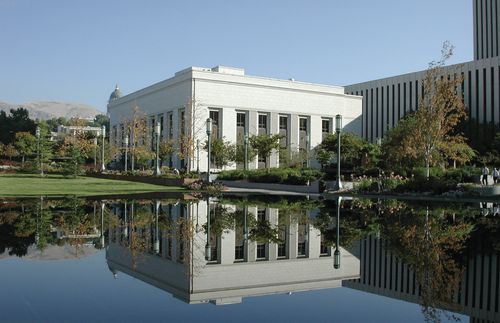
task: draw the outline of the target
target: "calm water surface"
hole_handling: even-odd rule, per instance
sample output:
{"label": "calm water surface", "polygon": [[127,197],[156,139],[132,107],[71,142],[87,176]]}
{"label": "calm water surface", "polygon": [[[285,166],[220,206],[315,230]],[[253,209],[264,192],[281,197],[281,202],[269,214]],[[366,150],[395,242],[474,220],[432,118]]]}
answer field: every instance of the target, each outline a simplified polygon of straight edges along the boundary
{"label": "calm water surface", "polygon": [[103,200],[70,198],[5,199],[0,202],[0,322],[148,322],[152,321],[203,322],[237,321],[242,322],[445,322],[450,321],[499,322],[499,290],[500,211],[496,203],[421,204],[392,200],[365,200],[344,198],[339,201],[323,201],[301,198],[242,196],[202,197],[158,196],[147,198],[117,197]]}

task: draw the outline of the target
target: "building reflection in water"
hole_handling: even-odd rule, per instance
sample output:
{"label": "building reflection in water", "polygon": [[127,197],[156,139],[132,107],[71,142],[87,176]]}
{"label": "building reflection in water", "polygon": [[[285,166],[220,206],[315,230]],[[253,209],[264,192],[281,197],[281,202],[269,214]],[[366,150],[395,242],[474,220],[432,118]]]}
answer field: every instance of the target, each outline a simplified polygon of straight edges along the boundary
{"label": "building reflection in water", "polygon": [[[359,278],[360,268],[359,255],[351,250],[359,250],[357,244],[348,250],[340,247],[341,265],[337,270],[333,265],[333,246],[327,246],[320,231],[306,220],[314,211],[301,211],[297,214],[290,214],[275,208],[221,204],[212,199],[191,203],[133,202],[112,204],[112,211],[119,219],[114,226],[110,225],[109,240],[106,250],[106,258],[110,269],[114,274],[125,273],[166,291],[188,303],[201,303],[228,304],[242,302],[242,297],[340,287],[343,280]],[[205,259],[205,247],[207,243],[207,217],[210,211],[210,230],[208,234],[210,249],[210,259]]]}
{"label": "building reflection in water", "polygon": [[[342,285],[349,288],[384,296],[420,304],[422,303],[422,291],[416,273],[410,265],[406,264],[387,248],[384,240],[372,235],[359,243],[359,250],[361,265],[360,279],[343,281]],[[440,302],[439,307],[470,316],[470,322],[478,322],[487,323],[500,322],[499,306],[500,272],[499,251],[493,251],[489,253],[480,253],[469,255],[465,261],[465,265],[455,292],[449,298],[449,302]]]}

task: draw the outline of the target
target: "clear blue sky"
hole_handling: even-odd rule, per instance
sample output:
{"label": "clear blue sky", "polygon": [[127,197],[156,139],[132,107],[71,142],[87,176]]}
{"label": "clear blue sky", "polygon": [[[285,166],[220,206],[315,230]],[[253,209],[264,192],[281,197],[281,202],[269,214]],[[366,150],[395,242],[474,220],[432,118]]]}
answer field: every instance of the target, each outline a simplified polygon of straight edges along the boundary
{"label": "clear blue sky", "polygon": [[425,69],[429,61],[439,58],[442,42],[449,39],[455,47],[455,54],[450,63],[469,61],[473,57],[472,0],[253,0],[249,1],[225,0],[142,1],[112,0],[0,0],[0,101],[19,103],[35,100],[53,100],[86,103],[104,111],[107,100],[116,83],[126,94],[170,77],[177,71],[190,66],[212,67],[218,65],[244,67],[247,74],[337,85],[345,85]]}

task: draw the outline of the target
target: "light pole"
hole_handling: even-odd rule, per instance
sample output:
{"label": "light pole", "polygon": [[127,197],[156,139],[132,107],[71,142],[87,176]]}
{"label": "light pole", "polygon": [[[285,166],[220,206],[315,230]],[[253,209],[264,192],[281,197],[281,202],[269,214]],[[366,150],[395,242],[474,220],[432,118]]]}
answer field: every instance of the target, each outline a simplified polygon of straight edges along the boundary
{"label": "light pole", "polygon": [[310,167],[309,156],[309,151],[310,141],[309,136],[310,135],[306,134],[306,157],[305,155],[306,159],[306,167],[308,168]]}
{"label": "light pole", "polygon": [[340,253],[339,249],[340,235],[340,206],[342,197],[341,199],[340,195],[337,199],[337,207],[336,228],[336,247],[334,253],[334,269],[339,269],[340,267]]}
{"label": "light pole", "polygon": [[199,156],[200,148],[200,141],[198,138],[196,142],[197,156],[197,172],[199,175],[199,164],[200,154]]}
{"label": "light pole", "polygon": [[104,201],[101,201],[101,222],[100,243],[102,248],[106,247],[105,246],[105,241],[104,224],[104,216],[105,206],[106,206]]}
{"label": "light pole", "polygon": [[160,202],[158,199],[155,204],[155,232],[154,251],[157,254],[161,253],[160,252],[160,248],[159,229],[159,216]]}
{"label": "light pole", "polygon": [[42,160],[41,155],[40,145],[41,131],[39,126],[36,127],[37,146],[37,152],[39,164],[40,170],[40,176],[43,177],[43,164]]}
{"label": "light pole", "polygon": [[127,172],[128,164],[128,149],[129,141],[128,134],[127,134],[124,139],[125,151],[125,156],[124,171]]}
{"label": "light pole", "polygon": [[207,168],[207,183],[210,183],[210,178],[211,158],[211,144],[212,124],[212,120],[211,118],[207,118],[206,123],[206,131],[208,139],[208,149]]}
{"label": "light pole", "polygon": [[156,142],[156,159],[155,163],[156,165],[154,173],[155,176],[160,176],[161,174],[161,172],[159,164],[159,144],[160,140],[161,126],[159,122],[158,121],[155,128]]}
{"label": "light pole", "polygon": [[102,147],[101,164],[101,172],[104,172],[106,168],[105,167],[105,160],[104,162],[105,156],[105,138],[106,126],[104,125],[102,125],[102,130],[101,128],[102,136]]}
{"label": "light pole", "polygon": [[94,137],[94,171],[98,170],[97,169],[97,153],[98,141],[97,137]]}
{"label": "light pole", "polygon": [[342,189],[341,177],[340,168],[340,163],[341,143],[341,137],[342,121],[342,117],[339,113],[336,116],[336,129],[338,141],[337,160],[337,179],[336,183],[335,188],[337,191]]}
{"label": "light pole", "polygon": [[249,138],[248,133],[245,133],[244,138],[244,169],[245,171],[248,170],[248,150]]}
{"label": "light pole", "polygon": [[210,236],[210,208],[209,197],[207,197],[207,241],[205,247],[205,259],[206,261],[210,261],[211,257],[211,253]]}

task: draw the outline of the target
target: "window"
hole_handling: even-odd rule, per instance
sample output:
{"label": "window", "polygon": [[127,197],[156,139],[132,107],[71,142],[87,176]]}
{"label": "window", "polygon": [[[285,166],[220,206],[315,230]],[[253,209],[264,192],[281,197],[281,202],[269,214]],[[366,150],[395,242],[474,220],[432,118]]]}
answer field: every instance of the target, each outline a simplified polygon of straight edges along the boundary
{"label": "window", "polygon": [[323,119],[322,122],[322,132],[323,134],[327,134],[331,132],[331,123],[329,119]]}
{"label": "window", "polygon": [[241,127],[245,128],[246,124],[246,114],[244,113],[237,113],[237,127]]}
{"label": "window", "polygon": [[244,259],[244,246],[240,245],[241,246],[235,246],[235,261],[243,261]]}
{"label": "window", "polygon": [[161,114],[159,118],[160,120],[160,137],[163,138],[164,132],[164,116],[162,115]]}
{"label": "window", "polygon": [[167,116],[168,124],[168,138],[171,139],[173,138],[173,116],[172,112],[169,112]]}
{"label": "window", "polygon": [[304,242],[299,242],[298,245],[298,257],[305,257],[306,255],[306,243]]}
{"label": "window", "polygon": [[210,110],[209,112],[209,116],[211,120],[212,118],[212,137],[216,139],[220,137],[219,128],[220,130],[220,122],[219,115],[220,117],[219,111],[215,110]]}
{"label": "window", "polygon": [[299,121],[299,129],[300,131],[304,131],[307,132],[307,118],[300,118]]}
{"label": "window", "polygon": [[258,119],[258,124],[260,129],[264,129],[267,130],[267,115],[263,114],[259,114]]}
{"label": "window", "polygon": [[265,221],[266,219],[266,210],[264,209],[258,209],[257,214],[257,219],[260,221]]}
{"label": "window", "polygon": [[282,137],[280,140],[280,145],[282,148],[286,148],[288,145],[288,117],[286,116],[279,116],[279,133]]}
{"label": "window", "polygon": [[285,116],[280,116],[279,119],[279,129],[282,130],[287,130],[288,126],[288,118]]}
{"label": "window", "polygon": [[286,243],[282,243],[278,244],[278,255],[277,257],[282,259],[285,258],[286,258]]}
{"label": "window", "polygon": [[257,258],[258,260],[262,260],[266,258],[265,251],[265,244],[258,244],[257,247]]}
{"label": "window", "polygon": [[179,111],[180,115],[180,131],[183,136],[185,133],[185,111],[183,110],[181,110]]}

